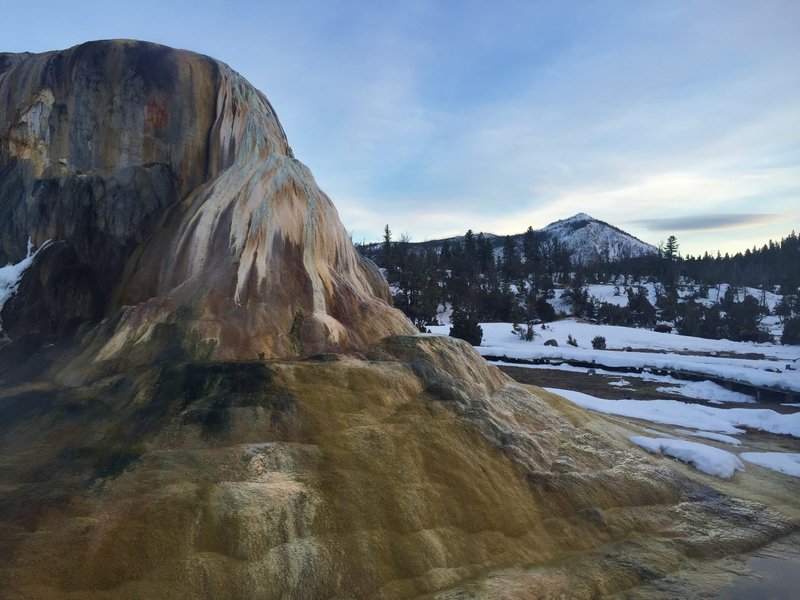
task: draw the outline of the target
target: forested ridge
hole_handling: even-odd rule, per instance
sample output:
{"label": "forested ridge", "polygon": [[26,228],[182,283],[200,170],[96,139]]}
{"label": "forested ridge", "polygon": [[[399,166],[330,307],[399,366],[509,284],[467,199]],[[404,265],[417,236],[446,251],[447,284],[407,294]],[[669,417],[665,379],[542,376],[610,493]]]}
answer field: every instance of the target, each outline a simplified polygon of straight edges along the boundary
{"label": "forested ridge", "polygon": [[[729,255],[680,256],[678,239],[671,235],[655,254],[606,261],[598,260],[584,265],[575,260],[557,238],[544,237],[530,227],[523,235],[500,238],[467,231],[464,237],[414,244],[405,236],[395,240],[387,224],[382,243],[357,247],[382,268],[393,291],[394,302],[420,329],[435,322],[450,308],[454,326],[471,328],[479,322],[525,322],[550,321],[560,316],[554,306],[569,306],[568,314],[608,324],[651,327],[661,322],[683,334],[746,341],[769,341],[771,334],[760,324],[763,317],[771,314],[780,318],[784,326],[782,343],[800,343],[800,240],[795,232],[776,242]],[[610,283],[627,302],[602,302],[591,296],[591,285]],[[780,300],[770,307],[766,294],[780,294]],[[656,294],[647,294],[647,284]]]}

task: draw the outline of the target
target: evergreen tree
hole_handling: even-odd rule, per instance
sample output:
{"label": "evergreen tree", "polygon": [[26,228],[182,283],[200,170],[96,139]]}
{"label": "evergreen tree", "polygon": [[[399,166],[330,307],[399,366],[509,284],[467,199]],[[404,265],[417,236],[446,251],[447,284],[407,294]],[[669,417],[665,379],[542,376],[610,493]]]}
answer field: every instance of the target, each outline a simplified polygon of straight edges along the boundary
{"label": "evergreen tree", "polygon": [[536,316],[544,322],[550,322],[555,320],[556,316],[555,310],[550,303],[547,302],[546,296],[541,296],[535,301]]}
{"label": "evergreen tree", "polygon": [[795,317],[785,321],[784,326],[783,334],[780,342],[785,345],[800,345],[800,317]]}
{"label": "evergreen tree", "polygon": [[677,260],[678,256],[678,251],[679,245],[676,236],[670,235],[668,238],[663,250],[664,258],[670,261]]}
{"label": "evergreen tree", "polygon": [[655,322],[656,310],[650,302],[648,296],[647,290],[643,287],[639,287],[635,292],[632,288],[627,288],[628,302],[628,309],[630,314],[631,324],[643,327],[652,327]]}
{"label": "evergreen tree", "polygon": [[517,252],[516,246],[511,236],[505,236],[503,244],[503,255],[501,260],[503,277],[506,283],[510,283],[520,277],[521,273],[521,263],[519,254]]}
{"label": "evergreen tree", "polygon": [[388,224],[386,224],[384,230],[382,253],[383,267],[387,269],[388,272],[393,267],[392,245],[392,235]]}
{"label": "evergreen tree", "polygon": [[463,310],[453,310],[452,323],[449,334],[452,337],[462,339],[474,346],[479,346],[482,340],[483,332],[476,318],[471,314]]}
{"label": "evergreen tree", "polygon": [[538,241],[533,229],[530,225],[523,235],[522,244],[522,252],[524,260],[524,275],[531,276],[536,275],[540,267],[541,257]]}

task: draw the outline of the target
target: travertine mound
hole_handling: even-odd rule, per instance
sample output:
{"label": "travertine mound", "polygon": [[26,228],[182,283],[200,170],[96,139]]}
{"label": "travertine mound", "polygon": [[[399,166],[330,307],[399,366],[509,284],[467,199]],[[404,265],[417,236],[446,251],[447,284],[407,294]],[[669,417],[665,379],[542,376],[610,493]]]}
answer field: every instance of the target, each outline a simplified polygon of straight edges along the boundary
{"label": "travertine mound", "polygon": [[193,363],[152,368],[105,379],[85,388],[19,388],[0,395],[0,557],[0,586],[6,598],[139,599],[405,598],[439,594],[447,598],[595,598],[662,577],[694,561],[745,551],[793,529],[794,524],[761,506],[731,499],[680,476],[666,466],[654,466],[569,420],[548,404],[548,394],[532,395],[489,366],[467,344],[446,337],[390,337],[364,361],[345,357],[285,362]]}
{"label": "travertine mound", "polygon": [[81,325],[112,319],[93,339],[90,360],[145,363],[161,355],[168,341],[177,356],[234,359],[272,358],[363,349],[387,335],[414,331],[405,318],[388,304],[388,288],[373,265],[357,255],[329,198],[318,188],[309,170],[293,157],[282,128],[268,100],[228,66],[202,55],[134,41],[105,41],[84,44],[65,51],[33,55],[0,55],[0,264],[24,257],[27,243],[54,242],[40,254],[15,299],[7,304],[1,319],[11,340],[26,338],[28,348],[59,340]]}
{"label": "travertine mound", "polygon": [[514,384],[462,341],[414,334],[411,324],[387,304],[388,288],[374,267],[356,256],[332,205],[291,151],[268,101],[227,66],[202,56],[138,42],[88,43],[67,51],[35,55],[0,55],[0,263],[23,257],[29,235],[37,246],[48,240],[3,310],[2,324],[11,341],[0,348],[0,597],[11,599],[91,599],[542,598],[596,598],[660,578],[694,561],[742,552],[795,529],[796,522],[755,503],[733,500],[647,459],[606,432],[611,423]]}

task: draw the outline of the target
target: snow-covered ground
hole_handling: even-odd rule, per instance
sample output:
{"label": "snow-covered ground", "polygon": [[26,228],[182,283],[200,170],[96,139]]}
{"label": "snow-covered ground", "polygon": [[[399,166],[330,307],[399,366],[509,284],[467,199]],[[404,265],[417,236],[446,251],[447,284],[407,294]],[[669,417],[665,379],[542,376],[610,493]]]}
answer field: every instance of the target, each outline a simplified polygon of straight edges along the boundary
{"label": "snow-covered ground", "polygon": [[703,431],[693,431],[682,429],[676,429],[675,432],[679,434],[708,439],[736,446],[741,446],[742,442],[737,438],[727,435],[718,433]]}
{"label": "snow-covered ground", "polygon": [[[636,281],[621,276],[613,283],[589,284],[584,286],[588,295],[596,304],[606,303],[621,307],[628,306],[627,287],[635,291],[644,290],[650,303],[656,307],[659,294],[663,289],[661,285],[648,280]],[[778,340],[783,334],[783,324],[780,318],[773,313],[783,296],[774,292],[749,287],[735,287],[733,297],[736,302],[742,302],[746,296],[752,297],[769,313],[759,319],[761,327]],[[682,280],[677,291],[680,303],[692,298],[698,303],[708,307],[721,303],[731,286],[725,283],[714,286],[703,286]],[[563,296],[569,290],[563,286],[552,290],[552,296],[547,302],[553,307],[557,314],[565,317],[574,315],[571,301]],[[443,325],[449,325],[452,312],[450,304],[440,305],[437,314],[437,321]],[[513,283],[510,288],[516,293],[518,287]],[[391,289],[394,294],[396,289]]]}
{"label": "snow-covered ground", "polygon": [[746,452],[739,455],[742,459],[748,462],[796,477],[800,477],[800,454],[796,453],[768,452]]}
{"label": "snow-covered ground", "polygon": [[676,458],[681,461],[692,465],[699,470],[712,475],[723,478],[732,478],[736,471],[744,471],[744,465],[736,455],[727,451],[700,443],[670,438],[651,438],[644,436],[631,436],[630,441],[642,447],[652,453],[659,453]]}
{"label": "snow-covered ground", "polygon": [[656,388],[657,391],[681,395],[685,397],[705,401],[714,404],[721,404],[726,402],[743,403],[755,403],[756,399],[750,395],[730,390],[718,384],[711,381],[696,381],[686,382],[673,379],[674,384],[670,386],[664,386]]}
{"label": "snow-covered ground", "polygon": [[606,400],[576,391],[552,388],[545,388],[551,392],[557,394],[584,408],[607,414],[623,416],[668,425],[690,428],[695,430],[735,435],[744,433],[746,428],[800,438],[800,412],[789,414],[782,414],[770,409],[746,408],[722,408],[693,403],[686,403],[674,400],[638,400],[634,399],[614,400]]}
{"label": "snow-covered ground", "polygon": [[597,284],[586,285],[588,296],[598,302],[603,302],[614,305],[624,307],[628,305],[628,297],[625,288],[630,287],[635,291],[642,287],[647,293],[647,297],[651,304],[655,305],[657,297],[656,287],[654,283],[649,282],[645,283],[629,285]]}
{"label": "snow-covered ground", "polygon": [[[782,414],[766,409],[717,408],[668,400],[607,400],[571,390],[547,388],[551,393],[559,395],[584,408],[602,413],[639,419],[658,424],[689,427],[693,429],[674,429],[675,434],[703,438],[739,447],[742,442],[728,434],[741,435],[746,434],[746,428],[800,438],[800,412],[792,414]],[[699,470],[723,478],[732,478],[736,471],[744,470],[743,460],[789,475],[800,477],[800,454],[779,452],[742,452],[739,458],[734,453],[706,444],[669,437],[652,438],[645,436],[633,436],[629,440],[653,453],[661,453],[692,465]]]}
{"label": "snow-covered ground", "polygon": [[[511,323],[481,323],[484,334],[482,343],[477,349],[482,355],[527,361],[552,363],[567,362],[588,364],[598,368],[637,369],[656,371],[669,371],[728,381],[746,385],[800,393],[800,347],[770,344],[716,340],[662,333],[644,329],[594,324],[571,319],[566,319],[535,327],[536,336],[532,342],[526,342],[513,333]],[[606,339],[606,350],[593,350],[591,342],[597,335]],[[448,334],[449,326],[430,326],[432,333]],[[566,344],[570,335],[577,341],[577,348]],[[545,346],[547,340],[554,340],[559,346]],[[753,355],[763,355],[763,358],[749,358]]]}
{"label": "snow-covered ground", "polygon": [[[750,296],[756,299],[759,303],[764,305],[772,313],[782,296],[773,292],[765,291],[750,287],[735,288],[733,297],[736,302],[742,302],[746,296]],[[708,306],[721,302],[730,287],[730,285],[724,283],[717,286],[710,287],[706,295],[697,299],[697,301]],[[687,288],[690,290],[698,290],[700,286],[694,286]]]}
{"label": "snow-covered ground", "polygon": [[[638,400],[633,397],[622,400],[607,400],[571,390],[548,388],[555,393],[584,408],[602,413],[636,419],[671,427],[676,437],[666,437],[663,431],[650,431],[658,437],[639,436],[631,441],[651,452],[658,452],[686,462],[709,474],[729,478],[745,468],[742,460],[770,468],[788,475],[800,476],[800,454],[786,453],[742,452],[740,456],[711,444],[740,447],[750,429],[800,439],[800,411],[785,415],[766,408],[727,408],[719,405],[725,403],[755,403],[755,396],[727,389],[717,382],[734,382],[746,385],[800,393],[800,347],[704,339],[632,328],[593,324],[570,318],[536,327],[536,336],[532,342],[523,341],[513,332],[511,323],[481,323],[484,334],[481,346],[476,348],[483,356],[493,357],[493,364],[539,369],[555,369],[604,376],[610,384],[626,390],[637,378],[662,384],[657,390],[691,398],[694,402],[670,400]],[[698,376],[716,380],[688,381],[672,377],[664,371]],[[605,337],[607,350],[594,350],[591,343],[595,336]],[[447,326],[431,327],[432,333],[448,334]],[[577,347],[566,345],[568,335],[577,341]],[[701,438],[709,442],[689,441],[680,437]],[[555,340],[559,346],[544,346],[548,340]],[[613,371],[608,369],[641,369],[628,372]],[[507,362],[504,358],[528,363]],[[792,409],[793,401],[783,405]]]}

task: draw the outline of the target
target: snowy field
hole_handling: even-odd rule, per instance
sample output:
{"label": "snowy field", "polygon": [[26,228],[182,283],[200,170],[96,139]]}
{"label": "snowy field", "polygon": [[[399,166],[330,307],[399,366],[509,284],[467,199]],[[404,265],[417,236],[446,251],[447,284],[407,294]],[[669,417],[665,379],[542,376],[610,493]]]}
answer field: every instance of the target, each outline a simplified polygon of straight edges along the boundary
{"label": "snowy field", "polygon": [[[670,371],[715,379],[720,379],[746,385],[800,393],[800,347],[709,339],[655,332],[650,330],[588,323],[570,318],[536,327],[534,341],[526,342],[513,333],[511,323],[481,323],[484,334],[483,341],[477,349],[483,356],[553,364],[566,363],[579,363],[599,368],[632,369],[651,371]],[[606,350],[593,350],[591,342],[595,336],[606,337]],[[432,333],[449,334],[449,326],[434,326],[429,328]],[[568,335],[575,339],[577,347],[567,345]],[[553,339],[558,346],[544,344]]]}
{"label": "snowy field", "polygon": [[800,453],[772,452],[743,452],[737,456],[733,449],[742,445],[742,441],[733,435],[745,436],[750,429],[800,439],[800,413],[782,414],[770,409],[748,408],[720,408],[668,400],[607,400],[571,390],[547,388],[549,392],[556,394],[586,409],[601,413],[637,419],[659,424],[691,428],[673,430],[676,435],[707,439],[732,448],[728,450],[704,443],[672,437],[664,437],[662,432],[647,431],[663,437],[632,436],[629,441],[652,453],[660,453],[683,461],[708,474],[723,478],[732,478],[736,472],[745,470],[743,460],[791,476],[800,477]]}
{"label": "snowy field", "polygon": [[[787,402],[783,405],[790,415],[757,406],[754,395],[728,389],[719,383],[731,382],[800,394],[800,347],[714,340],[654,332],[650,330],[584,323],[572,318],[535,327],[536,336],[532,342],[523,341],[513,332],[511,323],[481,323],[484,334],[482,344],[476,349],[494,364],[537,369],[556,369],[605,377],[610,384],[623,390],[639,379],[663,385],[656,391],[685,396],[691,403],[665,399],[637,400],[633,391],[629,399],[609,400],[571,390],[547,388],[551,391],[588,410],[645,421],[674,428],[668,437],[661,431],[649,431],[657,437],[633,436],[630,442],[652,453],[659,453],[690,464],[699,470],[718,477],[732,478],[750,463],[791,476],[800,477],[800,442],[797,452],[736,452],[750,431],[754,431],[800,439],[800,411],[791,412],[799,403]],[[607,350],[593,350],[591,342],[595,336],[605,337]],[[670,371],[700,377],[701,381],[685,381],[664,373]],[[433,334],[449,334],[447,325],[430,328]],[[566,344],[569,335],[577,342],[577,348]],[[544,345],[552,339],[559,345]],[[737,407],[726,407],[726,403],[736,403]],[[632,369],[624,372],[608,369]]]}
{"label": "snowy field", "polygon": [[603,413],[644,420],[656,423],[690,428],[704,433],[711,432],[734,435],[747,433],[745,428],[800,438],[800,412],[789,414],[782,414],[770,409],[748,408],[723,408],[706,406],[702,404],[688,403],[672,400],[605,400],[586,394],[569,390],[546,388],[550,392],[557,394],[584,408]]}

